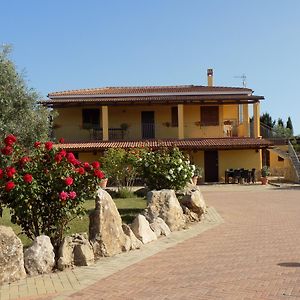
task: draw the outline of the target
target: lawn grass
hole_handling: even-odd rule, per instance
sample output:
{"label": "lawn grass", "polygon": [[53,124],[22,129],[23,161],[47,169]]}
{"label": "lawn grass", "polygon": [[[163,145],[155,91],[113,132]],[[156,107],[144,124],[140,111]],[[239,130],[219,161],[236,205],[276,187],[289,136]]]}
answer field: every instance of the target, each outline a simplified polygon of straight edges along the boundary
{"label": "lawn grass", "polygon": [[[131,223],[135,216],[143,210],[146,206],[146,202],[145,198],[137,197],[133,198],[118,198],[114,200],[124,223]],[[75,233],[88,232],[89,228],[89,212],[94,209],[95,205],[94,200],[86,200],[83,207],[87,210],[85,216],[80,219],[76,219],[70,222],[70,229],[64,234],[69,235]],[[17,225],[11,223],[10,218],[10,214],[8,209],[4,209],[2,218],[0,218],[0,225],[10,226],[19,237],[25,247],[30,245],[33,242],[23,234],[21,234],[21,228]]]}

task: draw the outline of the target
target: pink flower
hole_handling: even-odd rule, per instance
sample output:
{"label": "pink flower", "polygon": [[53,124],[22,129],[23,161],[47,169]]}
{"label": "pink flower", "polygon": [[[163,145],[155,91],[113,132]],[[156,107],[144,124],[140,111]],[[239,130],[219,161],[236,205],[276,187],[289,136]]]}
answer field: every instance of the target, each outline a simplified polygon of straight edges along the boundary
{"label": "pink flower", "polygon": [[0,179],[2,179],[4,175],[3,173],[4,173],[2,169],[0,169]]}
{"label": "pink flower", "polygon": [[65,178],[65,184],[68,186],[72,185],[74,180],[73,179],[72,177],[69,177]]}
{"label": "pink flower", "polygon": [[26,174],[23,176],[23,180],[27,183],[31,183],[33,179],[32,175],[30,174]]}
{"label": "pink flower", "polygon": [[7,167],[6,169],[6,173],[8,178],[12,178],[16,172],[16,169],[13,167]]}
{"label": "pink flower", "polygon": [[63,144],[65,142],[64,138],[60,138],[59,141],[59,143]]}
{"label": "pink flower", "polygon": [[46,150],[50,151],[53,147],[53,143],[51,141],[47,141],[45,144],[45,146]]}
{"label": "pink flower", "polygon": [[95,169],[99,169],[100,167],[100,163],[98,161],[94,161],[92,164],[93,168]]}
{"label": "pink flower", "polygon": [[5,188],[6,191],[9,192],[15,187],[15,183],[11,181],[10,181],[6,183]]}
{"label": "pink flower", "polygon": [[13,150],[14,149],[10,146],[6,146],[2,149],[1,150],[2,154],[7,155],[8,156],[12,154]]}
{"label": "pink flower", "polygon": [[8,146],[12,146],[17,140],[15,136],[11,134],[7,136],[4,140],[4,141],[7,147]]}
{"label": "pink flower", "polygon": [[63,191],[59,194],[59,198],[63,201],[66,201],[67,200],[69,196],[67,192]]}
{"label": "pink flower", "polygon": [[69,198],[73,200],[74,199],[75,199],[77,195],[75,191],[71,191],[71,193],[70,191],[68,195],[69,197]]}
{"label": "pink flower", "polygon": [[39,148],[41,144],[42,143],[38,141],[34,143],[34,147],[37,148]]}

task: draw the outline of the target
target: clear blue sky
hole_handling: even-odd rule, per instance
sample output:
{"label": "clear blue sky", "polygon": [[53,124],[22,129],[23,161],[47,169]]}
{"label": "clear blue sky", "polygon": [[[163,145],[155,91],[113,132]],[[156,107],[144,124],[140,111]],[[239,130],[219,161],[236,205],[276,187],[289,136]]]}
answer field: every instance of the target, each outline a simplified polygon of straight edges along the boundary
{"label": "clear blue sky", "polygon": [[12,44],[14,48],[12,58],[20,70],[25,69],[30,86],[36,89],[44,99],[49,92],[72,89],[108,86],[167,85],[188,84],[206,84],[206,68],[214,68],[214,85],[227,86],[241,86],[242,80],[233,76],[247,75],[247,86],[266,98],[261,107],[261,112],[268,112],[275,118],[282,117],[285,122],[291,116],[296,134],[300,134],[300,96],[298,92],[300,85],[300,0],[205,0],[76,0],[0,0],[0,44],[7,43]]}

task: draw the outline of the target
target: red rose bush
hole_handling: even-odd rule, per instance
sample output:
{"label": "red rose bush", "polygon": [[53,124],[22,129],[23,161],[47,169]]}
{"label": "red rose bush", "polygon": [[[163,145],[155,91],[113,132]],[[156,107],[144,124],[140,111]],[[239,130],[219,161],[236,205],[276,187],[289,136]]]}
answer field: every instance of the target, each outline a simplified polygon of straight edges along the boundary
{"label": "red rose bush", "polygon": [[99,162],[90,163],[83,163],[78,160],[73,153],[58,148],[51,142],[42,143],[36,142],[32,151],[29,152],[18,145],[16,137],[12,135],[8,135],[1,146],[0,161],[0,214],[1,212],[1,207],[5,206],[9,208],[11,212],[11,219],[13,223],[20,225],[23,231],[29,238],[33,239],[37,236],[44,234],[50,236],[54,246],[58,246],[62,239],[64,231],[68,228],[68,223],[72,220],[83,215],[85,212],[82,204],[85,200],[94,198],[101,179],[104,178],[104,173],[100,170],[100,166]]}

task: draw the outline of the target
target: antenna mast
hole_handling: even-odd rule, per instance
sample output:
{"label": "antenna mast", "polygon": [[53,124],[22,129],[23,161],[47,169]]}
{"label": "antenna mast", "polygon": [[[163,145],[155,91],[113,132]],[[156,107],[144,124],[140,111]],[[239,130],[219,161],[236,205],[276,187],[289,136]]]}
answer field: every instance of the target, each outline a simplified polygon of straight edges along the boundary
{"label": "antenna mast", "polygon": [[245,89],[246,88],[247,82],[246,81],[247,77],[244,72],[241,76],[234,76],[234,78],[238,78],[242,79],[242,85]]}

